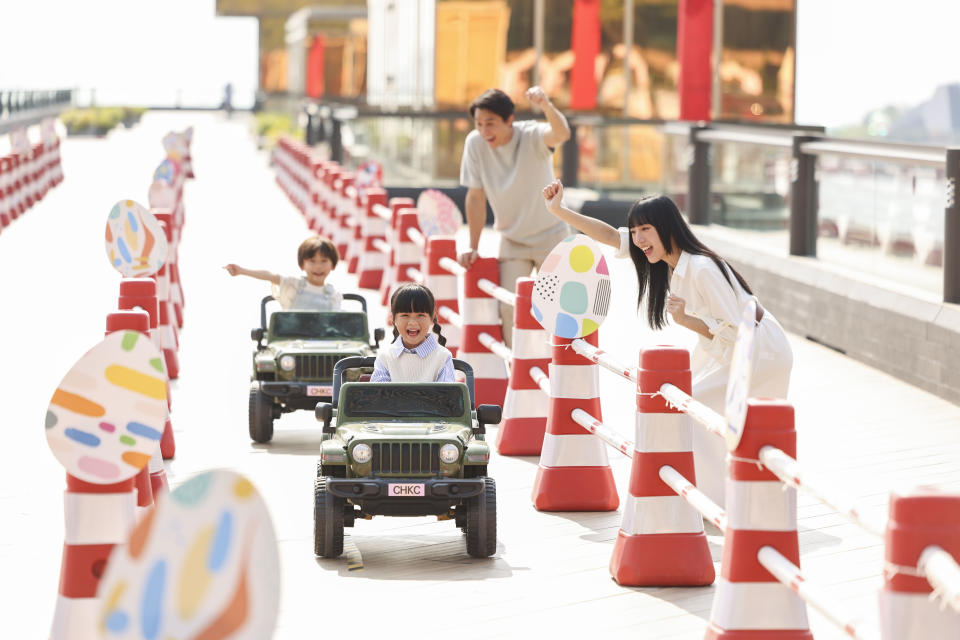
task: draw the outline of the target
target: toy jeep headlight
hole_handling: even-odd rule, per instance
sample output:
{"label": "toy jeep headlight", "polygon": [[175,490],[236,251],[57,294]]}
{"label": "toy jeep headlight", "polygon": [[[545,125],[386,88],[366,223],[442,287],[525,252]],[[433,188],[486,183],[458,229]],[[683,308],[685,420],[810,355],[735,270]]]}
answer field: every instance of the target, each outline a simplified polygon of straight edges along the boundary
{"label": "toy jeep headlight", "polygon": [[370,461],[372,457],[372,450],[370,446],[366,444],[360,443],[353,447],[352,452],[352,456],[354,461],[360,464],[364,464]]}
{"label": "toy jeep headlight", "polygon": [[439,456],[441,461],[446,464],[451,464],[455,462],[459,459],[460,452],[457,446],[451,443],[449,443],[442,446],[439,451]]}
{"label": "toy jeep headlight", "polygon": [[281,368],[286,371],[292,371],[296,365],[296,361],[294,357],[290,355],[286,355],[280,358],[279,363]]}

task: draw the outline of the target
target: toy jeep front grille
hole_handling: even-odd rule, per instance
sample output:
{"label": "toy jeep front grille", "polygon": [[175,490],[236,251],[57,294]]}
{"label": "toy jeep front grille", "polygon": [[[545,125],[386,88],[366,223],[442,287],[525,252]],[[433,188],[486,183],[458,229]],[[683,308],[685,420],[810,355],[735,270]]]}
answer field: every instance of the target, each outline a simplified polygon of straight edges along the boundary
{"label": "toy jeep front grille", "polygon": [[314,380],[328,380],[332,378],[334,365],[343,356],[338,354],[325,354],[321,355],[299,355],[295,356],[296,362],[295,374],[297,379]]}
{"label": "toy jeep front grille", "polygon": [[439,471],[439,443],[382,442],[380,443],[371,443],[372,451],[372,465],[371,470],[374,475],[391,475],[395,474],[420,475],[436,475]]}

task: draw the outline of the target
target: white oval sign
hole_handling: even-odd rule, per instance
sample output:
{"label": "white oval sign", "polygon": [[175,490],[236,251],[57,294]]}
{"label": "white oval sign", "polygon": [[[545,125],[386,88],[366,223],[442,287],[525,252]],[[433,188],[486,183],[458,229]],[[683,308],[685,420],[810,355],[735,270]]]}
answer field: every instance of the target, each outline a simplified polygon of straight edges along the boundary
{"label": "white oval sign", "polygon": [[114,205],[108,216],[105,233],[105,247],[110,264],[125,277],[143,277],[155,274],[164,266],[168,251],[166,236],[158,220],[146,208],[132,200],[121,200]]}
{"label": "white oval sign", "polygon": [[428,237],[436,235],[455,235],[461,224],[462,219],[461,212],[453,201],[441,191],[434,189],[426,189],[418,196],[416,208],[418,216],[418,224],[423,234]]}

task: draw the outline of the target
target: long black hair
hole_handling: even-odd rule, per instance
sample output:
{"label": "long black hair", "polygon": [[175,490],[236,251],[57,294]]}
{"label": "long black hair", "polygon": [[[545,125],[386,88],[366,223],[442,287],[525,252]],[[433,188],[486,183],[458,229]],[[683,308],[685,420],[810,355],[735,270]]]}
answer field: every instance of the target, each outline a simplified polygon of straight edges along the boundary
{"label": "long black hair", "polygon": [[[405,283],[396,289],[391,297],[390,304],[391,312],[395,319],[397,314],[406,312],[421,313],[427,313],[434,319],[433,330],[436,334],[438,343],[442,346],[446,344],[446,339],[441,333],[441,328],[436,319],[435,299],[431,291],[425,286],[414,283]],[[394,319],[392,344],[400,336]]]}
{"label": "long black hair", "polygon": [[[733,274],[739,283],[748,294],[753,294],[745,279],[729,264],[697,239],[681,215],[676,205],[669,197],[662,195],[651,195],[640,199],[632,205],[627,217],[628,229],[648,224],[655,228],[666,253],[672,253],[675,242],[678,248],[690,254],[707,256],[716,264],[726,281],[734,288],[727,270]],[[669,265],[663,260],[651,264],[643,252],[630,240],[629,245],[630,255],[636,269],[639,287],[638,298],[638,308],[642,304],[646,292],[648,324],[654,329],[662,329],[666,324],[665,300],[669,287]]]}

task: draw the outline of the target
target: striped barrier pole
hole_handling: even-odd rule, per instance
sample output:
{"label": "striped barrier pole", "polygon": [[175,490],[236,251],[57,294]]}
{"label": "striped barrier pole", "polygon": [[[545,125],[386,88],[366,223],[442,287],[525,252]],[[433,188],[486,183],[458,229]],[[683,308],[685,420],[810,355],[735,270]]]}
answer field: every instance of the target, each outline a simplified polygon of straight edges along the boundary
{"label": "striped barrier pole", "polygon": [[331,217],[334,233],[330,238],[335,244],[341,260],[349,260],[350,222],[353,216],[354,203],[348,192],[352,187],[354,180],[354,175],[350,172],[342,172],[335,184],[335,195],[334,200],[336,207]]}
{"label": "striped barrier pole", "polygon": [[[393,290],[398,283],[393,281],[397,267],[397,247],[401,240],[399,236],[399,215],[401,210],[408,209],[416,210],[413,198],[401,197],[389,198],[388,205],[390,212],[390,219],[386,229],[386,241],[390,249],[388,254],[383,277],[380,285],[381,305],[387,306]],[[410,265],[415,267],[419,262],[419,257]]]}

